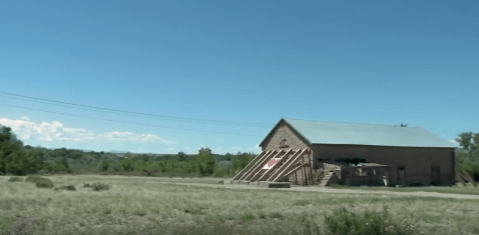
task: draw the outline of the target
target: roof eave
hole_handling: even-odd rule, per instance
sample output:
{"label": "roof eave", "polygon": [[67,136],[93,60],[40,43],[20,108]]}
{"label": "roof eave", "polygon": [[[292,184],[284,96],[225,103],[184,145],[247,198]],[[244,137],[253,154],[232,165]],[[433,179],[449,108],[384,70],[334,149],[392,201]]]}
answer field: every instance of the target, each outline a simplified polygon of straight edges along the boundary
{"label": "roof eave", "polygon": [[264,147],[265,142],[272,134],[277,127],[283,122],[289,127],[290,127],[293,132],[297,135],[307,144],[311,146],[312,144],[308,139],[297,130],[294,127],[294,126],[287,122],[287,120],[283,118],[281,118],[281,119],[271,130],[259,145],[260,147]]}

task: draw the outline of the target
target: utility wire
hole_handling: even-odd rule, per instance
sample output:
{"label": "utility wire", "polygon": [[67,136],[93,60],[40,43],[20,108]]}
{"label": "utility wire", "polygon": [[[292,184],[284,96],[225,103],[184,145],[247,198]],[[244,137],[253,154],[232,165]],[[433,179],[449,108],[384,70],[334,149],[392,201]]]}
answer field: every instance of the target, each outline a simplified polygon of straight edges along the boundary
{"label": "utility wire", "polygon": [[96,110],[94,109],[79,107],[74,107],[66,105],[60,104],[50,103],[42,101],[37,100],[33,100],[17,97],[13,97],[6,95],[4,95],[0,94],[0,97],[5,97],[10,98],[27,101],[31,102],[40,103],[58,106],[62,107],[73,108],[84,110],[106,113],[117,114],[127,116],[144,118],[148,118],[164,120],[183,122],[192,123],[206,124],[217,125],[234,126],[253,127],[262,128],[266,128],[268,127],[258,126],[246,126],[239,124],[234,124],[212,123],[194,121],[180,120],[169,119],[171,118],[153,117],[144,116],[133,114],[123,113],[119,113],[111,111]]}
{"label": "utility wire", "polygon": [[42,103],[72,108],[77,108],[85,110],[89,110],[93,111],[111,113],[129,116],[141,117],[158,119],[185,122],[199,123],[208,124],[219,125],[238,126],[253,127],[264,128],[268,128],[266,125],[257,123],[237,122],[233,122],[212,120],[202,119],[188,118],[172,116],[153,114],[121,110],[100,107],[87,105],[78,104],[60,101],[40,98],[22,95],[5,92],[0,91],[0,94],[5,94],[0,96],[29,101],[33,102]]}
{"label": "utility wire", "polygon": [[195,129],[181,128],[172,127],[156,125],[146,124],[133,122],[129,122],[116,120],[100,118],[86,116],[70,114],[58,112],[44,110],[38,109],[29,108],[17,106],[5,104],[0,104],[2,106],[4,106],[16,108],[29,110],[38,111],[42,112],[59,114],[64,115],[76,117],[86,118],[90,119],[106,121],[113,122],[138,125],[145,126],[160,128],[169,129],[188,131],[207,133],[220,134],[230,135],[243,136],[262,137],[261,135],[242,134],[226,132],[208,131]]}

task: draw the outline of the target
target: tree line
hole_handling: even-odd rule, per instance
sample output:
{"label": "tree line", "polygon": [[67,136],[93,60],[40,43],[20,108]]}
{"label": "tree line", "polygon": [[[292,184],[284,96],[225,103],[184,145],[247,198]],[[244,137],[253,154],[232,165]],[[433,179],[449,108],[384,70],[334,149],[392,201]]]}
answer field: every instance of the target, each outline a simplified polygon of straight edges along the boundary
{"label": "tree line", "polygon": [[[208,148],[201,148],[197,154],[186,154],[182,152],[175,154],[144,154],[100,152],[61,148],[57,149],[48,149],[40,147],[24,146],[23,142],[17,138],[10,128],[0,125],[0,174],[21,175],[39,173],[43,174],[62,173],[85,174],[119,174],[153,176],[232,176],[243,169],[257,154],[239,152],[235,154],[228,153],[223,155],[215,154]],[[455,154],[457,162],[477,181],[479,181],[479,133],[463,132],[455,139],[462,148],[457,149]]]}
{"label": "tree line", "polygon": [[144,154],[100,152],[61,148],[57,149],[49,149],[41,147],[24,146],[23,142],[17,138],[10,128],[0,125],[0,174],[19,175],[35,174],[36,173],[44,174],[61,173],[84,174],[118,174],[156,176],[233,176],[250,162],[257,154],[239,152],[235,154],[228,153],[223,155],[213,153],[211,149],[207,148],[201,148],[197,154],[185,154],[183,151],[176,154]]}
{"label": "tree line", "polygon": [[467,132],[460,133],[455,140],[458,142],[462,149],[457,150],[455,155],[458,163],[464,168],[467,173],[473,177],[475,181],[479,181],[479,133]]}

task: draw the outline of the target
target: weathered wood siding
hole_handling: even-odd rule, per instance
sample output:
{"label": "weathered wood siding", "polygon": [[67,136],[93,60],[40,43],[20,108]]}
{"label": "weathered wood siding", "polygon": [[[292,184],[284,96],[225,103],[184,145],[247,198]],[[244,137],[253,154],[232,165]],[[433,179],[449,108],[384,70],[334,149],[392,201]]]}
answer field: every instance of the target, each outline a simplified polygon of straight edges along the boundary
{"label": "weathered wood siding", "polygon": [[334,163],[335,159],[344,158],[359,158],[364,159],[368,162],[387,165],[391,165],[391,184],[397,184],[398,167],[405,167],[406,179],[407,185],[429,185],[431,182],[431,167],[436,166],[440,166],[440,183],[443,185],[451,185],[455,183],[454,160],[454,149],[444,148],[422,148],[400,147],[376,146],[344,145],[313,145],[313,150],[314,154],[313,158],[315,167],[321,167],[322,163],[319,159],[331,159],[326,162]]}

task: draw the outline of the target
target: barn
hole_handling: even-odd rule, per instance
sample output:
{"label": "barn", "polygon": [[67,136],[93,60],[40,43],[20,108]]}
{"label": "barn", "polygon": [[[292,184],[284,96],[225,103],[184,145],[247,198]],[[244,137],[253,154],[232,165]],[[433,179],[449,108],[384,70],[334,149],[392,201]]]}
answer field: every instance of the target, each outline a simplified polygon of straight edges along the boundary
{"label": "barn", "polygon": [[258,184],[269,182],[271,187],[287,184],[300,185],[317,184],[324,185],[335,182],[350,185],[386,185],[390,186],[399,185],[407,186],[422,185],[455,185],[455,163],[454,154],[455,146],[443,139],[419,127],[410,127],[386,125],[339,123],[299,120],[283,118],[277,123],[260,144],[263,151],[244,169],[235,177],[232,183]]}

